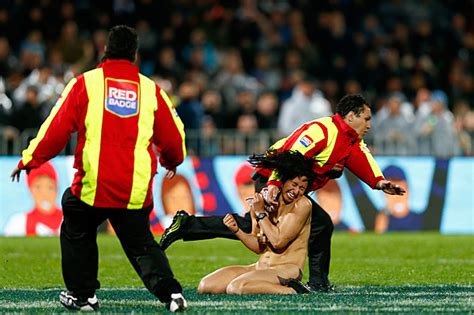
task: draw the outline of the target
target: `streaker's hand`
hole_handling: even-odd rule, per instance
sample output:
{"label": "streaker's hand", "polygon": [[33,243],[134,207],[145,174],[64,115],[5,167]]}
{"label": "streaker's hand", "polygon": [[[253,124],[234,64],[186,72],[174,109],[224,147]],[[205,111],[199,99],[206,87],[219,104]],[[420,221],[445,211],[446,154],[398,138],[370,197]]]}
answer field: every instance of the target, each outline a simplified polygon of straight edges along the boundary
{"label": "streaker's hand", "polygon": [[266,190],[262,190],[263,197],[265,202],[268,207],[264,207],[267,212],[271,212],[275,211],[278,207],[279,206],[277,197],[280,192],[280,189],[275,185],[268,185]]}
{"label": "streaker's hand", "polygon": [[167,179],[171,179],[175,176],[176,172],[176,168],[171,168],[173,169],[167,169],[167,171],[165,175],[165,176]]}
{"label": "streaker's hand", "polygon": [[385,193],[392,195],[404,195],[407,191],[402,187],[387,180],[380,180],[376,185],[376,189],[382,190]]}
{"label": "streaker's hand", "polygon": [[10,176],[11,176],[11,179],[13,183],[16,179],[16,181],[19,182],[20,175],[22,170],[17,167],[14,168],[12,172]]}
{"label": "streaker's hand", "polygon": [[235,234],[236,233],[239,231],[239,228],[235,219],[233,215],[229,213],[224,217],[223,222],[229,230]]}

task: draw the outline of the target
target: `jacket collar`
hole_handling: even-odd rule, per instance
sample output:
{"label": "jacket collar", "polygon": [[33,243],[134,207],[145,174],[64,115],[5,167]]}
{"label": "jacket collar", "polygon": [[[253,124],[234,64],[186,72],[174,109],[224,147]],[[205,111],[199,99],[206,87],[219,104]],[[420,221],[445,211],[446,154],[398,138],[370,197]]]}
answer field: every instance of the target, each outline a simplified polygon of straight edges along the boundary
{"label": "jacket collar", "polygon": [[340,114],[336,113],[335,115],[331,116],[333,120],[333,121],[337,127],[351,142],[355,142],[359,140],[359,136],[357,132],[351,127],[346,123]]}
{"label": "jacket collar", "polygon": [[135,67],[136,67],[136,65],[128,60],[124,59],[107,59],[99,64],[97,67],[98,68],[102,68],[107,65],[129,65]]}

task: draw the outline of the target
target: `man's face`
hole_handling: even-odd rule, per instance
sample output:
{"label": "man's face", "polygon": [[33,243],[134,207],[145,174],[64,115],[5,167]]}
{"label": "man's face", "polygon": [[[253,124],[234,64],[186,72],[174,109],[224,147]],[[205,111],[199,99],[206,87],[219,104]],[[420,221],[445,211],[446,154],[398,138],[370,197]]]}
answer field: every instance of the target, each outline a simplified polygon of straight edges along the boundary
{"label": "man's face", "polygon": [[281,192],[282,190],[282,195],[283,201],[287,204],[294,202],[304,194],[308,186],[308,178],[305,176],[300,176],[302,177],[297,177],[290,180],[288,180],[284,183]]}
{"label": "man's face", "polygon": [[368,132],[371,127],[371,111],[369,107],[368,106],[364,106],[364,108],[362,112],[358,115],[357,115],[353,112],[352,111],[347,114],[346,119],[345,119],[349,126],[353,128],[358,134],[361,138]]}

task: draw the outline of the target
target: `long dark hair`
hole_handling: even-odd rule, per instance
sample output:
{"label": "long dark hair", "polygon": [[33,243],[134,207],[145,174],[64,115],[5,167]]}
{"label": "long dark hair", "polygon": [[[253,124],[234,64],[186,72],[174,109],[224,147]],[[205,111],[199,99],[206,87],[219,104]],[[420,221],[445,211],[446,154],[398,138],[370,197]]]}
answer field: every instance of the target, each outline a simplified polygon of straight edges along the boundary
{"label": "long dark hair", "polygon": [[275,150],[266,152],[266,154],[258,155],[253,155],[248,158],[249,163],[255,167],[260,167],[274,170],[283,182],[297,177],[304,176],[308,177],[308,187],[310,187],[315,177],[313,170],[314,161],[311,159],[304,156],[299,152],[290,150],[288,151],[278,152]]}

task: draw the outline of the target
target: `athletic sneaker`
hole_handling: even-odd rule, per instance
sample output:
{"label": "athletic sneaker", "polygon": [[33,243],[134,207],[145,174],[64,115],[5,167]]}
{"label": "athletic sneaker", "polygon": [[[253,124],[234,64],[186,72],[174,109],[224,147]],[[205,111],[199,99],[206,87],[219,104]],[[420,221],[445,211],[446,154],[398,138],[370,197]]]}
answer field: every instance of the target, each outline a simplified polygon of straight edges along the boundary
{"label": "athletic sneaker", "polygon": [[186,310],[188,306],[187,302],[184,297],[181,293],[174,293],[172,294],[171,295],[171,300],[170,302],[166,304],[167,308],[170,312],[178,312]]}
{"label": "athletic sneaker", "polygon": [[309,282],[308,281],[307,286],[311,288],[311,290],[316,291],[314,292],[331,293],[336,292],[335,288],[330,282],[318,283],[313,283]]}
{"label": "athletic sneaker", "polygon": [[300,281],[296,279],[289,279],[288,282],[287,286],[292,288],[299,294],[305,294],[314,293],[314,292],[311,288]]}
{"label": "athletic sneaker", "polygon": [[86,311],[90,311],[90,312],[99,310],[99,303],[96,294],[91,298],[82,299],[74,296],[72,292],[68,291],[62,291],[59,296],[60,302],[63,306],[69,309],[75,310]]}
{"label": "athletic sneaker", "polygon": [[182,239],[183,235],[182,227],[183,227],[189,215],[185,210],[179,210],[175,215],[171,224],[165,231],[160,241],[160,245],[162,250],[166,250],[171,244],[180,239]]}

